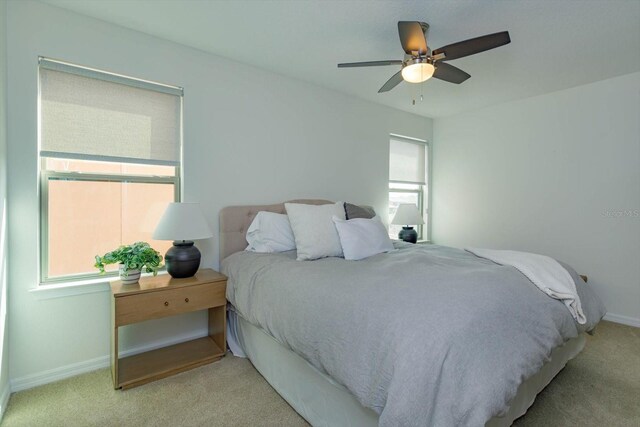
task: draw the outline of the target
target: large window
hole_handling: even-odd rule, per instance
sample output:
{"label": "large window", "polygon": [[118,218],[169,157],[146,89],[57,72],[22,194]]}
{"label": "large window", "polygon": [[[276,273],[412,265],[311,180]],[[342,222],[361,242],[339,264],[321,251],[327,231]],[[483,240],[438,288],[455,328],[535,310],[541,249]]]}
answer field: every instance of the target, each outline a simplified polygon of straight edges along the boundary
{"label": "large window", "polygon": [[137,241],[147,241],[163,254],[172,242],[151,240],[153,230],[168,203],[180,200],[180,183],[182,116],[182,89],[108,73],[41,58],[39,69],[39,133],[41,222],[40,267],[42,284],[96,277],[94,256]]}
{"label": "large window", "polygon": [[[399,205],[405,203],[411,203],[416,205],[423,216],[425,225],[418,225],[416,229],[419,240],[428,240],[428,179],[429,147],[428,142],[392,135],[390,139],[389,180],[389,223],[393,218]],[[402,226],[398,225],[389,225],[389,234],[391,238],[397,239]]]}

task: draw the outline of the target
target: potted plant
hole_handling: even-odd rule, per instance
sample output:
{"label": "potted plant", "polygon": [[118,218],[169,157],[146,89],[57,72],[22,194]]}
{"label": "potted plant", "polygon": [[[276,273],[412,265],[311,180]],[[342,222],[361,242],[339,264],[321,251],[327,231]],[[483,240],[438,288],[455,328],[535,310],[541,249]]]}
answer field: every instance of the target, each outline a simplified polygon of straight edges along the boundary
{"label": "potted plant", "polygon": [[109,252],[102,256],[95,255],[96,262],[94,266],[99,269],[101,274],[105,274],[105,265],[119,263],[119,270],[120,278],[123,284],[132,284],[137,283],[143,269],[146,273],[151,273],[155,276],[162,260],[162,257],[159,252],[155,250],[146,242],[137,242],[130,245],[124,245],[113,251]]}

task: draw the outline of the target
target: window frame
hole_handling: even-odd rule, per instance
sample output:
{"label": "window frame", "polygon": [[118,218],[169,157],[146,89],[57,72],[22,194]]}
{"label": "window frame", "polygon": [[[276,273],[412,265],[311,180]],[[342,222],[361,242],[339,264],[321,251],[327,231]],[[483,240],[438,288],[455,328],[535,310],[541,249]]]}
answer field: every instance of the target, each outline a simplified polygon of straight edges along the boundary
{"label": "window frame", "polygon": [[154,184],[172,184],[174,188],[174,201],[181,201],[180,176],[180,168],[175,165],[176,173],[172,176],[126,175],[95,173],[48,171],[45,166],[47,157],[41,157],[40,190],[40,283],[43,285],[86,280],[101,277],[110,278],[118,276],[118,272],[108,272],[104,274],[96,273],[83,273],[52,277],[48,277],[49,259],[49,182],[53,180],[99,182],[104,182]]}
{"label": "window frame", "polygon": [[[38,227],[38,255],[39,281],[42,288],[52,285],[59,285],[67,283],[84,282],[102,278],[106,281],[118,276],[119,272],[70,274],[64,276],[48,277],[49,254],[49,182],[53,180],[103,182],[155,184],[172,184],[174,188],[174,202],[180,202],[182,197],[183,169],[183,134],[184,94],[182,88],[163,84],[60,61],[39,57],[37,84],[37,152],[39,163],[37,170],[38,178],[39,222]],[[87,173],[74,171],[70,172],[48,170],[46,166],[47,159],[55,157],[41,156],[41,95],[40,80],[41,60],[53,61],[75,69],[75,73],[100,80],[100,79],[129,85],[166,93],[167,89],[178,90],[182,93],[178,95],[180,100],[179,112],[180,116],[179,147],[179,161],[173,166],[175,171],[174,175],[163,176],[108,173]],[[133,159],[129,161],[110,161],[117,164],[128,163],[134,165],[150,165],[167,166],[161,162],[137,162]],[[67,157],[56,156],[56,158],[67,160],[81,160],[96,161],[95,159],[82,156],[71,155]],[[105,158],[104,162],[110,163]]]}
{"label": "window frame", "polygon": [[[388,180],[388,194],[387,201],[389,203],[390,193],[409,193],[418,195],[418,208],[424,219],[426,214],[425,224],[416,226],[416,230],[418,234],[418,241],[431,242],[431,217],[430,213],[431,207],[431,197],[432,193],[431,189],[432,151],[432,144],[428,141],[396,134],[389,134],[389,148],[391,140],[398,140],[416,144],[421,144],[425,145],[425,153],[426,157],[425,166],[425,185],[419,184],[413,184],[419,186],[419,190],[392,188],[393,184],[410,184],[402,181]],[[425,189],[428,195],[425,198]],[[390,150],[389,152],[388,159],[390,158]],[[425,237],[425,230],[426,232],[426,240]]]}
{"label": "window frame", "polygon": [[[416,184],[419,188],[414,190],[410,189],[391,188],[393,184],[404,184],[406,183],[395,181],[389,181],[389,197],[391,193],[401,193],[416,194],[418,198],[418,208],[420,212],[424,214],[424,185]],[[418,234],[418,239],[421,240],[423,239],[423,231],[424,225],[416,225],[416,230]],[[395,237],[397,240],[397,235]]]}

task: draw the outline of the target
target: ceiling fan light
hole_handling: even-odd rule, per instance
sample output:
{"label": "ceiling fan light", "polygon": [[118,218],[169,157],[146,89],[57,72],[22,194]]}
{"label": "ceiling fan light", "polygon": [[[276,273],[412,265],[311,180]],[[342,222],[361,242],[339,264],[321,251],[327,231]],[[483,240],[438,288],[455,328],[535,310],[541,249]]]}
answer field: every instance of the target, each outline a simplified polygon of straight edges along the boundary
{"label": "ceiling fan light", "polygon": [[404,80],[411,83],[420,83],[425,81],[432,77],[436,68],[432,64],[425,62],[417,62],[419,63],[408,64],[403,68],[401,73]]}

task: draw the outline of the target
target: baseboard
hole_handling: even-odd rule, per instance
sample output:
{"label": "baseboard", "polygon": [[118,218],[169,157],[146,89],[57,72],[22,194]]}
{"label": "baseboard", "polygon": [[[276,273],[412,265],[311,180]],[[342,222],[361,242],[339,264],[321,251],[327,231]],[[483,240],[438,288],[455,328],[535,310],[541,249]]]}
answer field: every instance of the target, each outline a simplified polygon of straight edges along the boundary
{"label": "baseboard", "polygon": [[8,404],[11,392],[9,382],[7,381],[3,386],[1,391],[0,392],[0,421],[1,421],[3,417]]}
{"label": "baseboard", "polygon": [[60,367],[21,377],[11,380],[11,392],[17,392],[60,380],[108,366],[110,362],[109,356],[102,356],[97,358],[75,363]]}
{"label": "baseboard", "polygon": [[[64,379],[110,366],[110,356],[106,355],[92,359],[75,363],[29,375],[10,380],[10,392],[17,392]],[[172,337],[168,339],[143,346],[137,347],[120,352],[120,357],[124,357],[187,341],[205,336],[207,332],[199,331]]]}
{"label": "baseboard", "polygon": [[604,316],[604,320],[605,320],[626,325],[640,328],[640,319],[632,317],[611,313],[608,313]]}

